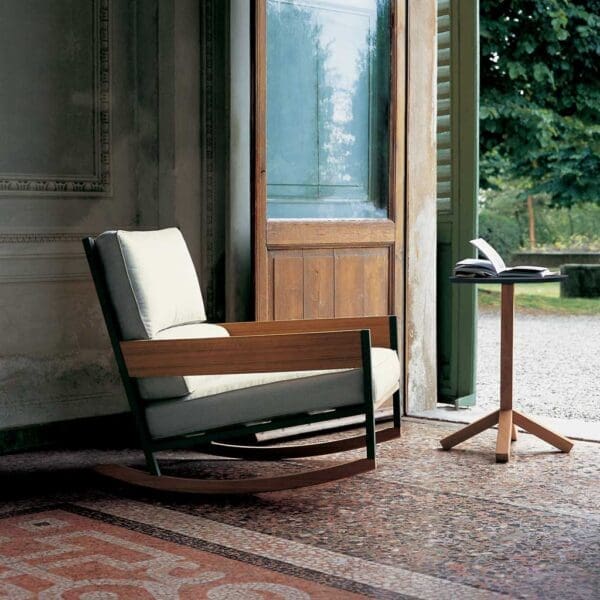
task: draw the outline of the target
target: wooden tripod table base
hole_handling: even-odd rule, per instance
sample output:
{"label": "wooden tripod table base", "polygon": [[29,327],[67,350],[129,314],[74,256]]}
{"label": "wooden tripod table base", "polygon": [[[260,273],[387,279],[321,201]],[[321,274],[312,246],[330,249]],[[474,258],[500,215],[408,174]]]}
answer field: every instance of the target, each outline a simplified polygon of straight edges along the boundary
{"label": "wooden tripod table base", "polygon": [[440,442],[443,449],[447,450],[493,426],[498,424],[498,430],[496,446],[496,463],[507,463],[510,457],[511,443],[517,439],[517,426],[545,441],[563,452],[568,453],[574,445],[571,441],[517,411],[513,409],[506,410],[496,410],[462,429],[444,438]]}
{"label": "wooden tripod table base", "polygon": [[571,441],[513,409],[513,365],[514,337],[514,283],[540,283],[552,281],[559,281],[566,277],[558,275],[541,278],[519,278],[515,280],[504,278],[450,278],[454,283],[473,284],[484,282],[501,283],[501,327],[500,364],[500,409],[493,412],[441,440],[441,447],[447,450],[489,428],[498,424],[498,431],[496,449],[496,462],[509,462],[511,442],[517,439],[517,426],[518,426],[562,451],[568,453],[574,445]]}

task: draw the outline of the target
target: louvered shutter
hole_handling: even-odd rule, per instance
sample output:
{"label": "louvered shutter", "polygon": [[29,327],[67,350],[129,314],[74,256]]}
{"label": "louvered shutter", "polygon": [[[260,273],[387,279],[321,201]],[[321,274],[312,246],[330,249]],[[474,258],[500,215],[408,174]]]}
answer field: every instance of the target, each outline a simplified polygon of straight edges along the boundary
{"label": "louvered shutter", "polygon": [[461,406],[469,406],[475,403],[475,324],[476,303],[474,286],[457,286],[450,283],[449,276],[456,261],[474,253],[468,241],[476,236],[478,179],[477,175],[478,125],[478,0],[438,0],[437,145],[437,247],[438,281],[437,300],[438,304],[437,319],[439,400]]}
{"label": "louvered shutter", "polygon": [[450,14],[451,6],[450,0],[438,0],[438,32],[437,36],[438,50],[437,97],[437,199],[438,210],[449,210],[451,206],[452,190],[452,179],[451,116],[451,18]]}

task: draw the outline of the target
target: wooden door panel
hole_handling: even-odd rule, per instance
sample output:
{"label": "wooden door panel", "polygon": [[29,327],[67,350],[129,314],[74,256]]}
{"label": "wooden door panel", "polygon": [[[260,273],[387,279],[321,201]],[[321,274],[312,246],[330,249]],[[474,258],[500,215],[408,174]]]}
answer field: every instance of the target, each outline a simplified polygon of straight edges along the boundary
{"label": "wooden door panel", "polygon": [[275,320],[298,319],[303,319],[304,294],[303,285],[303,256],[302,251],[281,251],[272,254],[272,277],[271,288],[273,292],[272,315]]}
{"label": "wooden door panel", "polygon": [[266,221],[266,237],[269,248],[297,248],[302,247],[321,248],[360,246],[364,247],[377,246],[386,246],[394,243],[397,234],[395,222],[389,219],[365,220],[287,220],[280,219]]}
{"label": "wooden door panel", "polygon": [[339,249],[335,251],[336,257],[335,282],[336,316],[369,316],[384,315],[391,312],[389,304],[389,248],[353,248],[351,249]]}
{"label": "wooden door panel", "polygon": [[376,248],[374,249],[369,249],[364,258],[364,283],[365,287],[363,311],[361,314],[369,316],[375,316],[389,314],[394,312],[389,302],[390,290],[389,280],[390,266],[390,252],[389,248]]}
{"label": "wooden door panel", "polygon": [[335,253],[335,312],[337,317],[349,317],[362,315],[362,308],[364,304],[364,270],[363,249],[337,249]]}
{"label": "wooden door panel", "polygon": [[334,253],[332,249],[303,250],[304,264],[304,319],[325,318],[335,317],[334,308],[334,300],[335,296],[334,285]]}
{"label": "wooden door panel", "polygon": [[385,247],[369,248],[343,248],[288,250],[274,250],[269,252],[270,274],[269,288],[272,292],[269,296],[270,303],[269,316],[275,320],[385,315],[392,312],[389,299],[390,250]]}

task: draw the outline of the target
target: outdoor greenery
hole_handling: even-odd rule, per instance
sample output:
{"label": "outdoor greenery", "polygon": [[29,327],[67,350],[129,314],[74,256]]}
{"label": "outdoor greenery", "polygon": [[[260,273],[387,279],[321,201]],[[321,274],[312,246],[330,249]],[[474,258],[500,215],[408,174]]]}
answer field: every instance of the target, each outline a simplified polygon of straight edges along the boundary
{"label": "outdoor greenery", "polygon": [[524,178],[524,193],[547,194],[551,205],[567,207],[580,202],[599,202],[598,185],[600,172],[600,0],[481,0],[481,173],[483,187],[495,187],[499,179],[518,180]]}
{"label": "outdoor greenery", "polygon": [[[581,250],[600,251],[600,203],[589,202],[577,204],[571,207],[552,207],[545,196],[537,196],[535,200],[535,230],[538,249]],[[507,259],[518,248],[527,247],[529,225],[526,202],[520,198],[518,189],[507,185],[498,190],[482,190],[480,196],[479,234],[487,240]]]}
{"label": "outdoor greenery", "polygon": [[480,196],[479,229],[479,235],[486,240],[507,260],[514,251],[523,246],[527,236],[527,225],[522,226],[521,222],[525,216],[523,212],[526,208],[526,204],[517,198],[511,190],[502,190],[498,191],[486,190]]}
{"label": "outdoor greenery", "polygon": [[547,245],[593,247],[599,239],[600,124],[600,0],[481,0],[481,37],[480,178],[482,190],[481,232],[509,251],[527,243],[527,198],[531,196],[535,207],[537,241]]}

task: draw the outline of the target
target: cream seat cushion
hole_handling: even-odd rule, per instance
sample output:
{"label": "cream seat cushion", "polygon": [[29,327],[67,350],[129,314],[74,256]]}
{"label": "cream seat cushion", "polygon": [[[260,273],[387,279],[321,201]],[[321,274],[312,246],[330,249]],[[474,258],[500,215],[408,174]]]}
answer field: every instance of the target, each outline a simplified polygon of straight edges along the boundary
{"label": "cream seat cushion", "polygon": [[[183,376],[179,377],[165,377],[143,378],[137,379],[140,395],[143,399],[148,400],[185,396],[195,392],[201,392],[205,384],[201,376]],[[223,327],[215,324],[197,323],[174,327],[160,331],[152,338],[157,340],[176,339],[194,339],[224,337],[229,337],[229,332]]]}
{"label": "cream seat cushion", "polygon": [[[203,429],[209,429],[298,413],[323,410],[363,403],[361,370],[344,370],[308,371],[206,376],[194,377],[195,391],[185,397],[147,403],[146,413],[151,434],[157,439],[196,432],[199,426]],[[382,348],[372,348],[373,398],[376,406],[380,405],[399,388],[400,366],[397,353],[393,350]]]}

